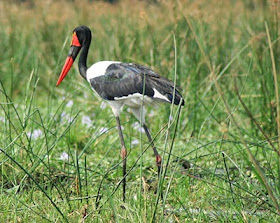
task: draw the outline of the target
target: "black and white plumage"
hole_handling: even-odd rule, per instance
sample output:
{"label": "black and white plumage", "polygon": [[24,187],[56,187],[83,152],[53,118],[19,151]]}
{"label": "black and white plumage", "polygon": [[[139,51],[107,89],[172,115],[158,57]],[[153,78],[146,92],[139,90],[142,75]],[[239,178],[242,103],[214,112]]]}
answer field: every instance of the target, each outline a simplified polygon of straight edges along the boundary
{"label": "black and white plumage", "polygon": [[122,148],[121,151],[121,156],[123,160],[123,200],[125,200],[126,168],[126,158],[127,154],[119,118],[121,109],[125,105],[129,106],[133,113],[142,124],[153,149],[158,169],[158,174],[160,173],[161,163],[161,158],[157,151],[157,150],[153,143],[152,138],[145,123],[145,109],[142,109],[142,104],[155,104],[155,102],[162,102],[173,103],[176,105],[184,105],[184,101],[177,87],[174,87],[173,82],[161,76],[149,68],[144,66],[131,63],[124,63],[116,61],[101,61],[94,64],[88,69],[86,64],[88,51],[91,41],[91,32],[89,28],[85,26],[80,26],[74,29],[72,41],[68,56],[66,60],[56,86],[60,84],[67,74],[81,49],[81,54],[79,60],[79,71],[82,77],[88,81],[95,92],[110,105],[116,118]]}
{"label": "black and white plumage", "polygon": [[[107,101],[112,108],[115,116],[119,116],[120,110],[124,104],[134,109],[131,110],[141,109],[142,101],[143,99],[145,104],[152,104],[155,102],[168,102],[172,104],[174,87],[172,82],[156,73],[147,67],[141,65],[129,63],[124,63],[113,61],[103,61],[93,64],[87,71],[87,79],[94,91],[102,98]],[[175,87],[175,93],[174,104],[178,105],[182,97],[178,90]],[[136,116],[140,122],[140,118],[137,114]],[[182,99],[182,105],[185,103]],[[144,121],[143,117],[142,121]]]}

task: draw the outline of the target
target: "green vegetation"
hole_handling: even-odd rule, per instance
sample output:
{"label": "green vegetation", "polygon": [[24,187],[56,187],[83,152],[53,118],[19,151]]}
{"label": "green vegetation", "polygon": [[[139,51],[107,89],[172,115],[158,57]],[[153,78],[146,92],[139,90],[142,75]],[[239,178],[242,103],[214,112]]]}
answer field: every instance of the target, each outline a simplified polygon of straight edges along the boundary
{"label": "green vegetation", "polygon": [[[280,141],[279,72],[280,68],[279,33],[279,1],[233,1],[204,0],[188,1],[119,1],[111,5],[103,1],[26,1],[22,3],[0,2],[0,38],[1,42],[0,69],[0,222],[64,222],[211,222],[280,222]],[[123,204],[120,183],[122,176],[119,139],[114,117],[109,107],[96,96],[78,73],[77,63],[59,87],[55,85],[67,54],[72,30],[83,23],[93,30],[93,41],[89,53],[88,64],[103,60],[115,60],[139,63],[149,66],[162,75],[176,81],[181,86],[186,102],[178,120],[178,108],[167,104],[148,109],[147,120],[159,151],[164,158],[163,178],[158,182],[154,156],[145,136],[141,134],[133,116],[125,107],[121,117],[128,153],[127,201]],[[97,211],[95,202],[99,187],[102,198]],[[162,186],[163,200],[158,194]]]}

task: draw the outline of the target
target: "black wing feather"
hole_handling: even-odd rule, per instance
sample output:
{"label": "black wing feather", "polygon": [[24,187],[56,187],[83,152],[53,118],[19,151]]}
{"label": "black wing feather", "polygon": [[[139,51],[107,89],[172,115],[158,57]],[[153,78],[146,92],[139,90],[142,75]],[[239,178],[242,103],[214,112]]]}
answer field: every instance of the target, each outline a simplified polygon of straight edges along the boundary
{"label": "black wing feather", "polygon": [[[107,69],[105,75],[94,78],[90,80],[91,85],[95,90],[103,99],[110,100],[114,100],[115,97],[122,97],[137,93],[143,94],[152,98],[155,93],[153,89],[155,89],[165,96],[169,99],[171,104],[173,97],[173,83],[169,80],[162,77],[149,68],[144,66],[135,64],[127,63],[116,63],[110,65]],[[177,88],[175,94],[174,104],[179,104],[182,97]]]}

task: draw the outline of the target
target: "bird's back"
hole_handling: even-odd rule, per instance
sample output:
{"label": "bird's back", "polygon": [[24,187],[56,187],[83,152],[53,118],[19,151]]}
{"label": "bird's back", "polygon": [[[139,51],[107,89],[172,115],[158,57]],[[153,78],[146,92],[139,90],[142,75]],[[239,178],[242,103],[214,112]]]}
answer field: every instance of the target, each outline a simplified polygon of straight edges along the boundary
{"label": "bird's back", "polygon": [[184,101],[177,87],[174,87],[173,82],[161,76],[149,68],[142,65],[135,64],[129,63],[123,63],[115,61],[103,61],[97,63],[93,65],[88,70],[87,74],[87,78],[90,83],[92,87],[103,99],[108,100],[123,100],[128,101],[129,99],[134,100],[137,98],[141,99],[142,98],[147,97],[153,100],[174,103],[175,105],[179,105],[181,99],[184,106]]}

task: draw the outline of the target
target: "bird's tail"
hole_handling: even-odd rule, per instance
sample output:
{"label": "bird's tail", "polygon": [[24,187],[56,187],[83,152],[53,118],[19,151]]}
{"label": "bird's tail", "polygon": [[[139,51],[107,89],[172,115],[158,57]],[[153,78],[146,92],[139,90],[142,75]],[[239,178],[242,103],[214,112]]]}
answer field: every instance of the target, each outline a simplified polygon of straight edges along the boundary
{"label": "bird's tail", "polygon": [[156,90],[162,95],[168,99],[169,103],[173,103],[172,102],[176,105],[179,105],[181,100],[182,100],[181,105],[183,106],[185,102],[180,92],[179,91],[179,87],[175,86],[175,90],[174,88],[174,84],[170,80],[160,77],[162,78],[155,78],[151,79],[153,85]]}

